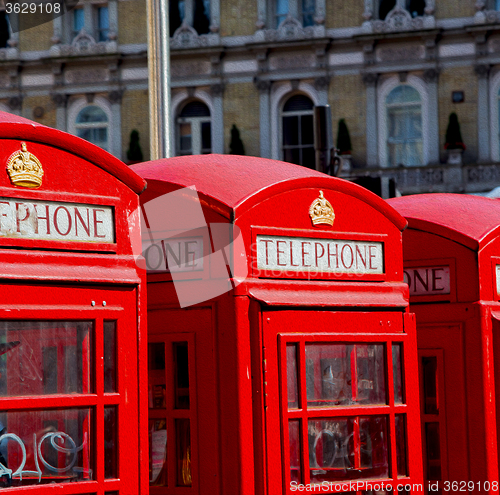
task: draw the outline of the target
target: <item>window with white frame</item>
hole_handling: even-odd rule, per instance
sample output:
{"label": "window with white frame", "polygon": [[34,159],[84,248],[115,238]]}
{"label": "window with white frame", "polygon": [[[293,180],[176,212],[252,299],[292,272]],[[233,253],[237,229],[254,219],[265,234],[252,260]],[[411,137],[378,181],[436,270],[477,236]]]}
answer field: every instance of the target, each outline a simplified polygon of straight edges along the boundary
{"label": "window with white frame", "polygon": [[[111,32],[110,13],[110,9],[108,3],[99,3],[86,3],[83,5],[75,5],[70,11],[67,16],[63,16],[64,21],[61,26],[62,32],[62,37],[65,43],[71,43],[81,32],[83,28],[96,42],[109,41]],[[116,12],[116,8],[113,10]]]}
{"label": "window with white frame", "polygon": [[79,111],[75,120],[74,126],[76,135],[106,150],[109,150],[109,120],[107,115],[101,108],[96,105],[88,105]]}
{"label": "window with white frame", "polygon": [[0,48],[8,48],[8,42],[10,38],[10,30],[8,18],[8,15],[4,9],[0,13]]}
{"label": "window with white frame", "polygon": [[315,169],[314,133],[313,126],[313,103],[311,99],[304,95],[299,94],[290,97],[285,103],[283,107],[281,119],[281,129],[282,160]]}
{"label": "window with white frame", "polygon": [[388,94],[385,100],[387,129],[387,164],[389,167],[406,166],[418,166],[423,164],[423,141],[422,118],[422,104],[420,96],[417,90],[409,85],[404,84],[396,87]]}
{"label": "window with white frame", "polygon": [[210,0],[170,0],[169,5],[169,10],[170,36],[173,36],[176,30],[184,23],[192,27],[199,35],[210,33],[211,15],[211,7]]}
{"label": "window with white frame", "polygon": [[176,119],[177,141],[177,155],[187,155],[208,154],[212,152],[212,146],[211,144],[212,138],[210,109],[202,101],[191,101],[184,106]]}

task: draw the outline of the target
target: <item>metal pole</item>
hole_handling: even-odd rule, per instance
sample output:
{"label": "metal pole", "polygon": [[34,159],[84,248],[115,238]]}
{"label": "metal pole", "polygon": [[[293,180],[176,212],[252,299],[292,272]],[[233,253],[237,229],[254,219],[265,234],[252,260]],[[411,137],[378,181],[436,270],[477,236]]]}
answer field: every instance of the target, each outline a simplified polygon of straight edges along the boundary
{"label": "metal pole", "polygon": [[147,0],[148,30],[148,56],[149,90],[150,130],[150,160],[172,157],[172,130],[170,120],[170,70],[169,65],[170,61],[169,44],[169,23],[168,0]]}

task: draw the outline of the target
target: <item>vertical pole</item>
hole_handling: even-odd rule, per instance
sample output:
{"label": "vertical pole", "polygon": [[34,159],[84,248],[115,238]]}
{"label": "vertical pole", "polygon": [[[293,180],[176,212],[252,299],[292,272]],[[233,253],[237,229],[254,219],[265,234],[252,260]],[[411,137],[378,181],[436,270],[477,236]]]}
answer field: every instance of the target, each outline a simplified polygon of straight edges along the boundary
{"label": "vertical pole", "polygon": [[169,63],[170,59],[169,48],[169,27],[168,0],[147,0],[148,26],[148,55],[149,89],[150,129],[151,140],[150,159],[169,158],[172,154],[172,131],[170,123],[170,76]]}

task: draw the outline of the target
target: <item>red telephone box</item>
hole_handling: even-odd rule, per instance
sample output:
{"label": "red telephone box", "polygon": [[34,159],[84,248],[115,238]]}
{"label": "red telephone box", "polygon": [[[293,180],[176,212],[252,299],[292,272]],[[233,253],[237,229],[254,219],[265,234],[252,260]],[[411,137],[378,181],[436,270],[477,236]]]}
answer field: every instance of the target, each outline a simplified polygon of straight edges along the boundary
{"label": "red telephone box", "polygon": [[147,444],[146,395],[140,393],[139,382],[146,379],[145,313],[141,306],[145,296],[141,283],[146,272],[137,268],[134,247],[140,246],[138,194],[145,188],[145,182],[121,162],[103,150],[83,140],[13,115],[0,112],[0,484],[6,493],[124,495],[147,493]]}
{"label": "red telephone box", "polygon": [[381,199],[357,185],[288,163],[251,157],[208,155],[171,158],[137,165],[132,168],[149,182],[147,191],[141,196],[145,229],[144,254],[148,268],[150,494],[287,494],[299,491],[365,493],[390,491],[401,485],[414,485],[422,482],[418,406],[417,359],[414,316],[408,313],[408,288],[403,282],[401,232],[407,223]]}
{"label": "red telephone box", "polygon": [[481,493],[498,492],[498,429],[500,421],[500,203],[496,200],[466,195],[443,194],[428,194],[388,200],[410,223],[403,235],[405,278],[409,285],[411,310],[416,314],[419,362],[424,470],[425,478],[433,484],[438,480],[441,490],[454,489],[465,486]]}

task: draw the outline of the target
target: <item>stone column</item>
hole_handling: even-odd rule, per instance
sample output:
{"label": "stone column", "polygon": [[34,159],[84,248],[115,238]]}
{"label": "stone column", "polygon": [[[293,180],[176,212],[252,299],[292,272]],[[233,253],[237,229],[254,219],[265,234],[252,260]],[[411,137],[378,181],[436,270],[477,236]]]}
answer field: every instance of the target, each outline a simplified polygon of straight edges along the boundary
{"label": "stone column", "polygon": [[438,84],[439,72],[435,69],[429,69],[424,72],[424,79],[427,84],[428,98],[428,107],[427,124],[428,128],[427,135],[423,138],[427,140],[428,158],[428,163],[434,165],[440,163],[439,144],[439,122],[438,99]]}
{"label": "stone column", "polygon": [[478,163],[491,162],[490,149],[490,125],[489,102],[489,78],[490,66],[488,65],[482,64],[475,67],[475,71],[478,78],[478,116],[477,120],[478,124]]}
{"label": "stone column", "polygon": [[328,97],[329,79],[326,75],[315,79],[314,84],[316,91],[317,89],[318,95],[319,105],[328,105]]}
{"label": "stone column", "polygon": [[302,24],[302,20],[301,15],[302,11],[301,6],[301,0],[288,0],[288,5],[289,9],[288,14],[296,19],[298,19],[301,24]]}
{"label": "stone column", "polygon": [[118,27],[118,4],[117,0],[108,0],[109,25],[109,40],[113,41],[117,39]]}
{"label": "stone column", "polygon": [[224,152],[224,125],[223,98],[224,86],[221,82],[220,84],[215,84],[211,86],[211,92],[213,99],[213,107],[214,109],[211,121],[212,121],[212,153],[223,154]]}
{"label": "stone column", "polygon": [[67,132],[67,106],[68,96],[60,93],[52,94],[52,100],[56,107],[56,129]]}
{"label": "stone column", "polygon": [[94,16],[93,5],[89,3],[85,3],[83,8],[84,10],[84,28],[87,33],[95,39],[97,30],[94,24]]}
{"label": "stone column", "polygon": [[257,18],[256,27],[258,30],[263,29],[266,27],[267,21],[267,1],[265,0],[257,0]]}
{"label": "stone column", "polygon": [[270,98],[271,81],[263,80],[256,78],[254,82],[259,92],[259,102],[260,106],[259,110],[260,120],[260,156],[263,158],[272,158],[271,145]]}
{"label": "stone column", "polygon": [[193,26],[194,14],[194,0],[185,0],[185,16],[183,20],[183,23],[189,26]]}
{"label": "stone column", "polygon": [[108,96],[111,106],[112,120],[109,127],[109,147],[108,151],[119,159],[122,159],[122,145],[121,122],[121,105],[123,93],[123,90],[116,90],[109,92]]}
{"label": "stone column", "polygon": [[[366,151],[366,163],[367,167],[376,167],[378,164],[378,134],[377,130],[378,126],[377,117],[377,84],[378,74],[372,73],[365,73],[363,79],[366,89]],[[385,166],[385,164],[381,164],[381,166]]]}
{"label": "stone column", "polygon": [[210,31],[213,33],[218,33],[220,28],[220,0],[210,0]]}

